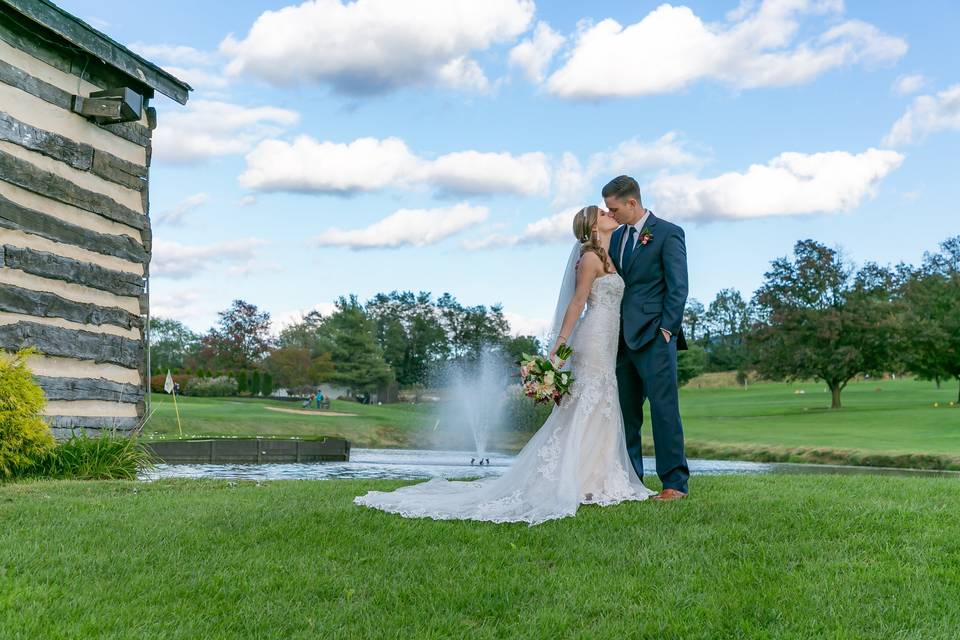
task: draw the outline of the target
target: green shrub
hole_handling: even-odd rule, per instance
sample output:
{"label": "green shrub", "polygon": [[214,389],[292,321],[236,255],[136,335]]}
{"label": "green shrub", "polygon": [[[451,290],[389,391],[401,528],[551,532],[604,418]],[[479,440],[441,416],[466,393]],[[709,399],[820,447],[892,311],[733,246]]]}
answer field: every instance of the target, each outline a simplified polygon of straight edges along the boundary
{"label": "green shrub", "polygon": [[[151,390],[155,393],[163,393],[166,379],[166,374],[151,376]],[[181,385],[181,395],[185,389],[193,378],[194,377],[186,374],[181,374],[172,376],[174,382]]]}
{"label": "green shrub", "polygon": [[83,432],[73,435],[67,440],[60,443],[35,464],[29,471],[28,475],[39,477],[81,479],[135,479],[140,471],[150,468],[156,461],[154,456],[137,442],[136,437],[104,428],[98,435],[92,437]]}
{"label": "green shrub", "polygon": [[0,353],[0,479],[18,475],[31,466],[56,445],[48,425],[41,418],[45,403],[45,397],[42,390],[35,382],[25,360],[33,351],[28,349],[14,354]]}
{"label": "green shrub", "polygon": [[251,395],[255,396],[260,395],[261,389],[261,374],[259,370],[254,370],[251,379],[249,389]]}
{"label": "green shrub", "polygon": [[188,384],[184,390],[184,395],[204,397],[215,397],[236,396],[238,393],[238,386],[236,381],[232,378],[225,376],[210,378],[191,378]]}

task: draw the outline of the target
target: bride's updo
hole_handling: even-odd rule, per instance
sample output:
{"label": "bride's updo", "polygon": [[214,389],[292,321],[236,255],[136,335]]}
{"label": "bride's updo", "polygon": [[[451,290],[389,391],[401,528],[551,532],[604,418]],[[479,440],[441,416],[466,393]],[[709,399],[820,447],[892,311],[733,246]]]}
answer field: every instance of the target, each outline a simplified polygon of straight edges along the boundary
{"label": "bride's updo", "polygon": [[604,266],[604,271],[608,273],[610,265],[607,253],[603,247],[596,227],[599,216],[599,207],[592,205],[579,210],[573,219],[573,232],[580,244],[580,254],[581,258],[588,251],[595,253],[601,260]]}

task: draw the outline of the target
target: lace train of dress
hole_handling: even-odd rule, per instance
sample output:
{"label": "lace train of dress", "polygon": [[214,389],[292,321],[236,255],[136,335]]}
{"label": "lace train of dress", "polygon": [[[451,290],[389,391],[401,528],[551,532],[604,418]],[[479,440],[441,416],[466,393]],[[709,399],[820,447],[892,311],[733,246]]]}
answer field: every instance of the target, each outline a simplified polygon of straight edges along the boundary
{"label": "lace train of dress", "polygon": [[595,280],[588,298],[587,309],[570,344],[574,352],[570,364],[575,379],[570,395],[564,398],[502,476],[475,481],[452,481],[436,479],[388,492],[371,491],[354,499],[354,503],[409,517],[423,517],[437,519],[464,519],[497,522],[525,522],[532,525],[553,519],[575,515],[580,504],[612,505],[627,500],[643,500],[654,494],[640,482],[627,454],[615,374],[615,363],[619,332],[620,301],[623,293],[623,281],[618,274],[609,274]]}

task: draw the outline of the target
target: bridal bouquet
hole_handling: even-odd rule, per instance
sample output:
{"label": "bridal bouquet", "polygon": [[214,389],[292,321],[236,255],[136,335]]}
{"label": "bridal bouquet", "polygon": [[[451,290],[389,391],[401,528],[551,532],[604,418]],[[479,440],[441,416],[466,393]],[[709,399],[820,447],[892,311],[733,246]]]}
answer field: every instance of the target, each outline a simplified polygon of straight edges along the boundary
{"label": "bridal bouquet", "polygon": [[560,371],[559,367],[572,355],[573,351],[568,345],[561,345],[556,354],[558,359],[556,364],[549,359],[539,356],[531,356],[524,353],[520,364],[520,375],[525,395],[533,399],[536,404],[552,401],[559,406],[562,397],[570,393],[570,388],[573,382],[573,378],[569,371]]}

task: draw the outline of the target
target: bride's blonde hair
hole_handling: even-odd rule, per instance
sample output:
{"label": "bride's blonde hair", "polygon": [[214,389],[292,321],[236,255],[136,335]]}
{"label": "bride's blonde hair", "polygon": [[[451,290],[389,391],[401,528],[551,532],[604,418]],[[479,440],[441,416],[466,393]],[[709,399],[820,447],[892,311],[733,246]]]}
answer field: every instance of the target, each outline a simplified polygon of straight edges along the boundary
{"label": "bride's blonde hair", "polygon": [[573,219],[573,232],[580,244],[580,254],[581,258],[588,251],[595,253],[603,263],[605,272],[609,271],[610,264],[606,250],[602,246],[596,226],[599,218],[599,207],[591,205],[579,210]]}

